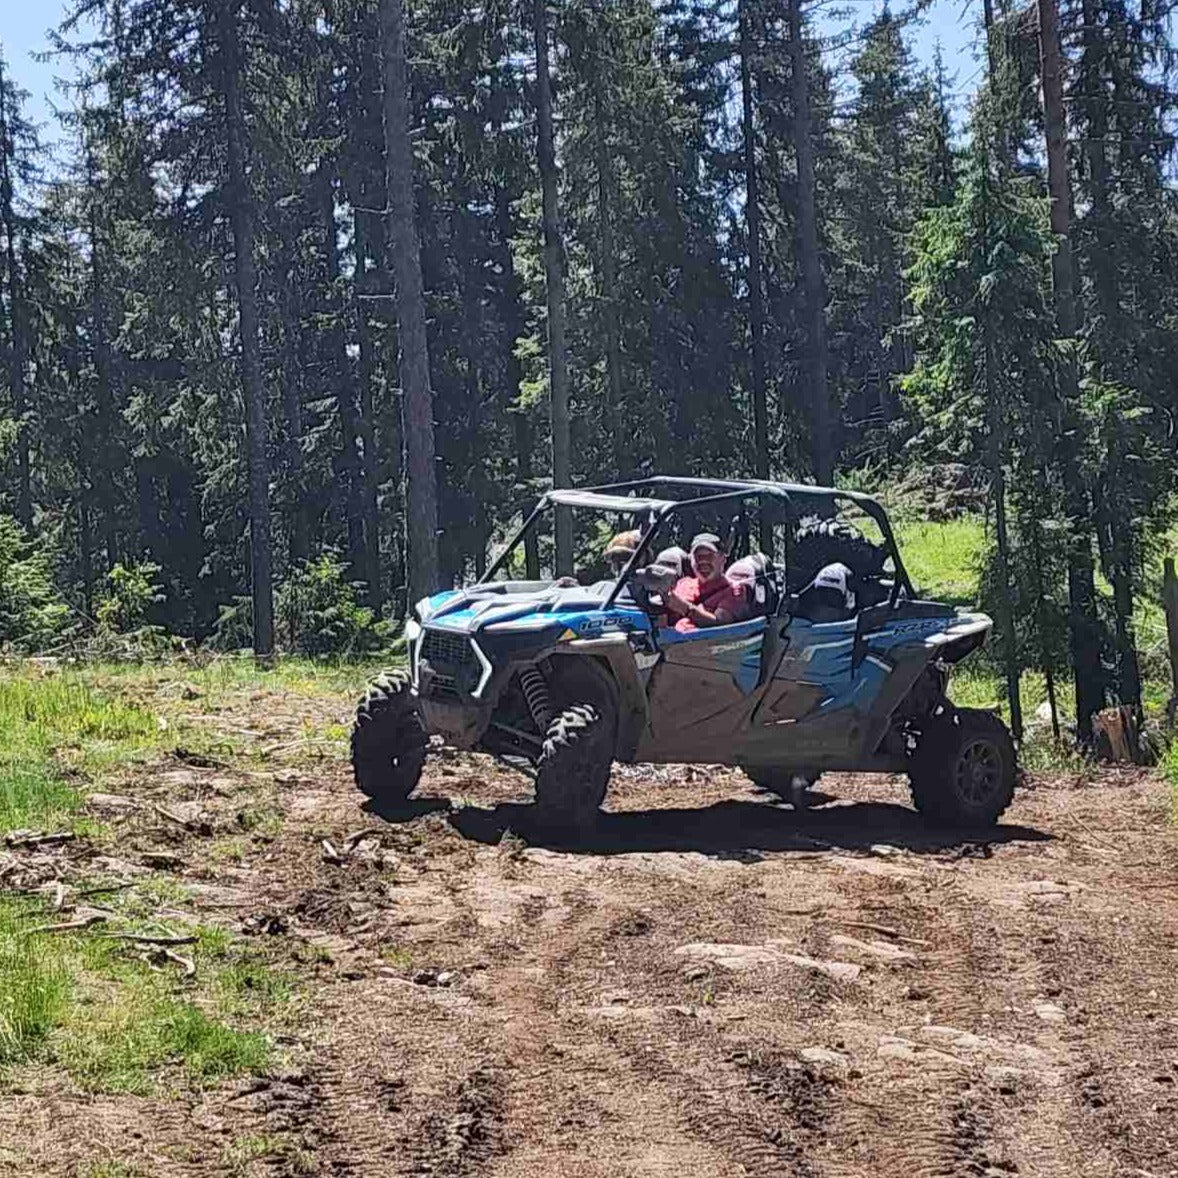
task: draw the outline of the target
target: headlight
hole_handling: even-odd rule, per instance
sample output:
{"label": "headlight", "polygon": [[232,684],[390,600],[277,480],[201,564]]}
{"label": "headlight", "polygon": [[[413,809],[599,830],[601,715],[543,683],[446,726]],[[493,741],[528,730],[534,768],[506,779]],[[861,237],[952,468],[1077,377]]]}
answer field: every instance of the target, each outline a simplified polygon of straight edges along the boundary
{"label": "headlight", "polygon": [[411,644],[417,641],[422,632],[422,627],[420,623],[412,618],[408,618],[405,623],[404,630],[404,635],[407,642]]}

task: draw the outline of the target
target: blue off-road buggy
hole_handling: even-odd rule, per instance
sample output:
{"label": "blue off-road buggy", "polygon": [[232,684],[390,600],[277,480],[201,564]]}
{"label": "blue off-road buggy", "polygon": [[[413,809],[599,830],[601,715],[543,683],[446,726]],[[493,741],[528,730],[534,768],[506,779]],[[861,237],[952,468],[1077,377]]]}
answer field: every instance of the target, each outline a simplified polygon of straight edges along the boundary
{"label": "blue off-road buggy", "polygon": [[[485,751],[533,775],[538,819],[567,830],[592,824],[605,795],[613,761],[739,765],[758,785],[793,800],[825,770],[908,774],[916,809],[935,823],[972,826],[993,824],[1011,801],[1017,771],[1013,743],[1002,721],[988,711],[955,707],[945,695],[949,668],[981,645],[992,626],[987,616],[916,598],[884,510],[867,495],[802,485],[656,477],[639,482],[547,493],[477,584],[436,594],[420,602],[406,628],[410,666],[377,679],[358,708],[350,746],[357,785],[383,810],[403,804],[420,779],[431,733],[457,748]],[[746,575],[752,617],[730,624],[682,632],[671,627],[659,599],[675,578],[666,571],[667,554],[701,528],[716,532]],[[577,527],[587,553],[599,552],[614,526],[639,530],[638,543],[620,573],[591,582],[539,575],[552,553],[549,528],[561,512],[595,513],[597,529]]]}

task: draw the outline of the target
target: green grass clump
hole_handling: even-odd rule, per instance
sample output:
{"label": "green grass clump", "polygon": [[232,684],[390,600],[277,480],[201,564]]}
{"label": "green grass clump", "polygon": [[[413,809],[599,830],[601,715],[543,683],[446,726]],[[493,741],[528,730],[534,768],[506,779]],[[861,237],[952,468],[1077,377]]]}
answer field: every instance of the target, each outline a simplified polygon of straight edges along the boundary
{"label": "green grass clump", "polygon": [[116,1160],[91,1162],[83,1172],[84,1178],[138,1178],[142,1171],[136,1168],[132,1164]]}
{"label": "green grass clump", "polygon": [[98,1091],[142,1093],[150,1090],[152,1072],[168,1064],[181,1065],[190,1080],[197,1084],[243,1073],[263,1071],[272,1057],[269,1042],[263,1032],[235,1030],[195,1003],[156,993],[150,984],[123,989],[119,998],[103,1011],[91,1010],[92,1021],[84,1026],[72,1019],[55,1052],[56,1059],[81,1085]]}
{"label": "green grass clump", "polygon": [[63,1020],[68,1010],[71,992],[71,979],[55,946],[43,944],[26,935],[29,911],[11,901],[0,904],[0,1067],[23,1062],[34,1057],[44,1044],[50,1034]]}
{"label": "green grass clump", "polygon": [[1171,813],[1174,820],[1178,823],[1178,740],[1174,740],[1170,744],[1161,763],[1162,771],[1170,787],[1171,795]]}
{"label": "green grass clump", "polygon": [[26,828],[57,829],[71,824],[71,819],[81,804],[80,794],[45,763],[33,761],[23,764],[0,751],[0,833]]}
{"label": "green grass clump", "polygon": [[291,979],[258,960],[255,952],[219,930],[209,930],[192,949],[198,976],[191,982],[182,981],[173,963],[156,972],[123,943],[92,931],[53,935],[30,932],[37,924],[52,919],[34,905],[0,899],[0,1070],[35,1060],[58,1063],[78,1084],[93,1091],[146,1093],[162,1068],[180,1068],[189,1082],[198,1086],[237,1074],[263,1072],[270,1064],[273,1049],[266,1031],[236,1026],[239,1020],[260,1024],[293,994]]}
{"label": "green grass clump", "polygon": [[46,829],[70,824],[81,804],[81,796],[62,774],[61,760],[75,763],[81,768],[94,768],[128,756],[159,741],[160,732],[153,716],[139,707],[91,688],[75,673],[46,676],[24,673],[0,677],[0,832],[27,827]]}

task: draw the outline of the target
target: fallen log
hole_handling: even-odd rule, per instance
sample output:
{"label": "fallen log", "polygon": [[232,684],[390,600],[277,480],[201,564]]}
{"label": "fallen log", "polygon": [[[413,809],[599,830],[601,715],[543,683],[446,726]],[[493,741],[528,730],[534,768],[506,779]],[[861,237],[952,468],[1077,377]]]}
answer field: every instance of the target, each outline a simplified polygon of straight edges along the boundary
{"label": "fallen log", "polygon": [[5,842],[10,847],[31,847],[58,844],[74,840],[77,836],[72,832],[66,831],[51,833],[24,831],[14,831],[5,836]]}
{"label": "fallen log", "polygon": [[155,935],[119,932],[98,934],[104,938],[122,940],[138,944],[161,946],[195,944],[198,939],[195,934],[177,935]]}
{"label": "fallen log", "polygon": [[24,931],[29,935],[45,933],[50,934],[82,930],[88,928],[97,923],[106,922],[107,916],[95,913],[79,919],[52,924],[35,926]]}

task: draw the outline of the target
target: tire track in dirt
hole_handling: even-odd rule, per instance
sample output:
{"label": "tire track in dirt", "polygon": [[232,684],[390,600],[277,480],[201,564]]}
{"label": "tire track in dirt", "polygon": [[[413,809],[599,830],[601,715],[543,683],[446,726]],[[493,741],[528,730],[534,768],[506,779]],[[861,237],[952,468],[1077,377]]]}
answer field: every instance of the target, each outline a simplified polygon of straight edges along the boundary
{"label": "tire track in dirt", "polygon": [[[631,896],[615,894],[612,867],[601,873],[584,871],[585,863],[574,861],[573,879],[561,868],[550,882],[551,903],[540,906],[525,890],[513,921],[493,938],[503,964],[484,980],[496,997],[489,1013],[497,1028],[490,1044],[497,1060],[508,1067],[500,1128],[504,1140],[512,1143],[487,1171],[503,1178],[536,1174],[627,1175],[638,1173],[737,1174],[710,1141],[694,1139],[677,1092],[669,1092],[632,1066],[632,1062],[611,1040],[612,1015],[629,1015],[627,1008],[595,1008],[603,978],[616,963],[601,964],[611,942],[643,936],[654,924],[648,912],[634,908]],[[518,864],[505,869],[505,886],[520,885]],[[544,875],[551,874],[552,863],[545,857]]]}
{"label": "tire track in dirt", "polygon": [[979,905],[959,883],[958,872],[976,870],[975,865],[906,855],[896,866],[905,875],[880,878],[878,893],[860,884],[853,892],[859,911],[872,922],[901,928],[913,947],[900,969],[873,968],[864,976],[846,1033],[856,1039],[856,1061],[831,1120],[830,1132],[838,1147],[829,1172],[842,1178],[891,1173],[920,1176],[1006,1173],[1012,1165],[1011,1122],[1018,1120],[1017,1110],[1001,1107],[1000,1077],[1023,1048],[1003,1030],[1004,1007],[1030,968],[1024,953],[1012,949],[988,905]]}
{"label": "tire track in dirt", "polygon": [[[1091,903],[1081,899],[1047,919],[1040,916],[1028,930],[1028,941],[1038,947],[1038,987],[1059,1011],[1059,1036],[1073,1058],[1066,1085],[1059,1089],[1052,1113],[1061,1133],[1086,1160],[1090,1173],[1171,1173],[1178,1148],[1174,1114],[1178,1111],[1178,1026],[1167,1015],[1178,1007],[1178,990],[1172,966],[1175,944],[1173,920],[1155,918],[1148,907],[1135,906],[1127,916],[1108,912],[1110,897],[1098,897]],[[1132,936],[1124,937],[1117,925],[1132,922]]]}

